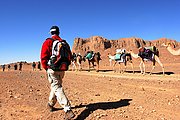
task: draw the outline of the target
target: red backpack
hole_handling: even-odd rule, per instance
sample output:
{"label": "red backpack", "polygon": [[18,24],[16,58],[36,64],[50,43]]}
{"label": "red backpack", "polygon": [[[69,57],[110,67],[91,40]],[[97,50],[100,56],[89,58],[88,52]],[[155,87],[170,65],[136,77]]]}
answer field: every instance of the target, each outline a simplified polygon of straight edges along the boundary
{"label": "red backpack", "polygon": [[69,67],[70,63],[71,65],[71,60],[72,56],[70,48],[68,43],[64,40],[56,40],[52,38],[47,38],[50,39],[53,41],[52,50],[52,54],[49,61],[48,60],[48,64],[52,70],[57,71],[67,71]]}

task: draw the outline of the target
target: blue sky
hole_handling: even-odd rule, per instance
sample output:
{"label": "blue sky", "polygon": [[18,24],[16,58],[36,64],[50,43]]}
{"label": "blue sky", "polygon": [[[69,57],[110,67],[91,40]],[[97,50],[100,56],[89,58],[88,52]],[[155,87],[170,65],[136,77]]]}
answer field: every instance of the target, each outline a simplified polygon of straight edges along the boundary
{"label": "blue sky", "polygon": [[7,64],[12,62],[23,61],[31,62],[40,60],[40,53],[42,44],[47,37],[50,37],[49,30],[52,25],[59,25],[61,32],[60,36],[65,39],[69,42],[72,47],[74,39],[78,37],[84,38],[88,38],[92,36],[96,35],[104,37],[108,39],[116,39],[130,37],[137,37],[141,38],[145,40],[153,40],[161,38],[168,38],[180,41],[180,0],[1,0],[0,5],[1,5],[0,10],[0,36],[1,36],[0,40],[1,44],[0,49],[0,64]]}

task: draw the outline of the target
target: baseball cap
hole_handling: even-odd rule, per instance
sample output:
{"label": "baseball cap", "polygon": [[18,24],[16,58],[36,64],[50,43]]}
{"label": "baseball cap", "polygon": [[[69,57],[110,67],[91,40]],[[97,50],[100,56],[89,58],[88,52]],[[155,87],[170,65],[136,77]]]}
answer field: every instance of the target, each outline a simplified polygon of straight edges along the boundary
{"label": "baseball cap", "polygon": [[50,28],[50,32],[51,34],[54,33],[58,33],[59,35],[59,27],[57,26],[53,26]]}

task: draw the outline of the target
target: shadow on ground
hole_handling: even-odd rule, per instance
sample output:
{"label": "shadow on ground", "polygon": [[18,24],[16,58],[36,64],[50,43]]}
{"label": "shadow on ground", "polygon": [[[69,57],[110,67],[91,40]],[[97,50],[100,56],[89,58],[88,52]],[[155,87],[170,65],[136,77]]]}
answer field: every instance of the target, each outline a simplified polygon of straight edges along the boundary
{"label": "shadow on ground", "polygon": [[[157,75],[163,75],[163,73],[164,72],[155,72],[157,73],[153,72],[152,74]],[[166,75],[170,75],[175,73],[173,72],[165,72],[164,74]],[[127,73],[133,73],[133,71],[124,71]],[[134,71],[134,73],[141,73],[141,71]],[[150,74],[150,72],[145,72],[148,74]]]}
{"label": "shadow on ground", "polygon": [[[129,102],[133,100],[131,99],[120,99],[122,100],[111,102],[105,102],[91,103],[86,105],[82,105],[82,104],[78,106],[72,107],[72,109],[78,108],[82,108],[85,107],[85,110],[84,110],[77,116],[75,120],[83,120],[87,118],[90,114],[99,109],[106,110],[111,109],[115,109],[126,106],[130,105],[130,104]],[[54,108],[53,111],[54,112],[59,110],[63,110],[63,108]]]}
{"label": "shadow on ground", "polygon": [[[115,70],[107,69],[101,69],[97,72],[111,72]],[[96,69],[92,69],[91,67],[90,71],[87,69],[83,69],[80,71],[85,71],[89,72],[92,71],[96,71]],[[151,74],[156,75],[163,75],[163,72],[155,72],[157,73],[154,72]],[[165,75],[169,75],[174,74],[176,73],[169,71],[170,72],[165,72]],[[133,73],[133,71],[127,71],[126,69],[125,73]],[[141,71],[134,71],[134,75],[136,73],[141,73]],[[150,72],[146,72],[146,74],[150,74]]]}
{"label": "shadow on ground", "polygon": [[115,109],[121,107],[127,106],[131,104],[128,102],[133,100],[131,99],[121,99],[121,100],[113,102],[105,102],[93,103],[86,105],[80,105],[73,108],[77,108],[86,107],[85,110],[80,113],[75,120],[83,120],[87,118],[92,112],[93,114],[93,111],[100,109],[104,110],[111,109]]}
{"label": "shadow on ground", "polygon": [[[158,75],[163,75],[163,73],[164,72],[155,72],[157,73],[153,73],[151,74]],[[173,72],[165,72],[164,74],[166,75],[170,75],[175,73]],[[151,72],[146,72],[149,74]]]}

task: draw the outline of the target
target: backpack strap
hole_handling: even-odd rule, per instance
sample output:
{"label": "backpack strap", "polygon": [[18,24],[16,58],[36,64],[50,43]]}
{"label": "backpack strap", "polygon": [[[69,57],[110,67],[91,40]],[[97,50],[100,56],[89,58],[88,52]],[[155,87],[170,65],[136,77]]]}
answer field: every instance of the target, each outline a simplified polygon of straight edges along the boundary
{"label": "backpack strap", "polygon": [[[46,40],[51,39],[49,40],[55,41],[56,39],[51,38],[47,38]],[[63,42],[67,43],[66,40],[61,39],[61,40],[58,41]],[[58,40],[58,39],[57,38],[57,40]]]}
{"label": "backpack strap", "polygon": [[49,40],[55,41],[55,39],[51,38],[47,38],[46,40],[51,39]]}

